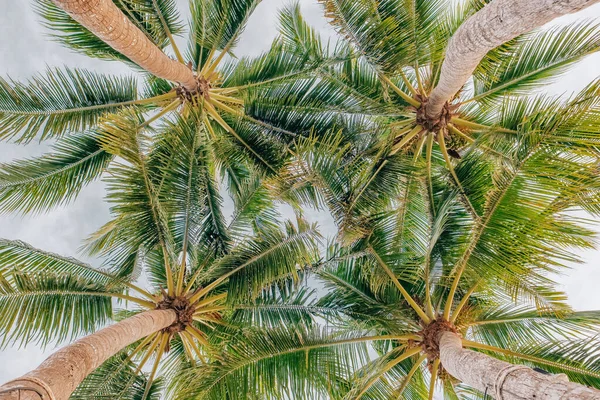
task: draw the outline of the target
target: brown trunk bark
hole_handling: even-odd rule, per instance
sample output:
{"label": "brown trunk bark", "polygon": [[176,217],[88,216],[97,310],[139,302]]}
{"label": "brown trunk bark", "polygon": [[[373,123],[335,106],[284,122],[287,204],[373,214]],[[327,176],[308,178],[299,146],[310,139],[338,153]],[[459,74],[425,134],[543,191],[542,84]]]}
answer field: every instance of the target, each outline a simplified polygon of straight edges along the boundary
{"label": "brown trunk bark", "polygon": [[442,111],[444,104],[452,99],[468,80],[479,63],[489,51],[518,36],[539,27],[552,20],[563,15],[579,11],[596,3],[600,0],[494,0],[464,22],[449,41],[441,71],[440,80],[430,96],[427,106],[427,118],[436,119]]}
{"label": "brown trunk bark", "polygon": [[462,343],[459,336],[450,332],[444,332],[440,339],[440,357],[442,365],[449,374],[464,383],[482,392],[486,392],[497,400],[528,400],[532,399],[541,400],[600,400],[600,391],[575,383],[569,382],[565,374],[549,375],[539,373],[526,366],[510,364],[481,353],[462,348]]}
{"label": "brown trunk bark", "polygon": [[136,315],[81,339],[68,346],[57,351],[48,358],[36,369],[0,387],[0,400],[68,400],[71,394],[84,378],[96,369],[106,360],[127,346],[149,335],[173,324],[176,320],[176,313],[172,310],[151,310]]}
{"label": "brown trunk bark", "polygon": [[170,58],[148,39],[144,33],[131,22],[111,0],[52,0],[55,4],[64,10],[74,19],[110,46],[155,76],[181,84],[189,90],[194,90],[197,84],[193,73],[188,67],[177,61]]}

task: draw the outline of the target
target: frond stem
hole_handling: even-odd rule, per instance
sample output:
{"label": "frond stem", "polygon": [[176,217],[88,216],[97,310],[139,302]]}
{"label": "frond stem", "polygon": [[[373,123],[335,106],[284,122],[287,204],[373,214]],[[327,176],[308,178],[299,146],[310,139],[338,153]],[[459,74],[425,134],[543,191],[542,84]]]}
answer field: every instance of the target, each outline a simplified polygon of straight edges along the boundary
{"label": "frond stem", "polygon": [[153,334],[154,338],[149,346],[147,350],[147,352],[139,363],[133,375],[137,375],[141,371],[143,367],[151,356],[156,348],[159,346],[162,338],[162,332],[157,332]]}
{"label": "frond stem", "polygon": [[398,143],[393,146],[390,155],[394,155],[395,154],[406,144],[416,136],[423,132],[424,130],[420,125],[416,125],[412,130],[401,139]]}
{"label": "frond stem", "polygon": [[469,299],[476,289],[483,281],[482,278],[475,283],[472,287],[463,297],[456,308],[450,319],[450,323],[455,323],[456,320],[463,308],[465,306]]}
{"label": "frond stem", "polygon": [[[449,123],[447,126],[450,131],[454,133],[468,141],[468,142],[472,144],[475,143],[475,139],[472,138],[466,134],[461,131],[453,125]],[[479,147],[483,148],[483,149],[492,153],[500,157],[507,159],[508,157],[505,155],[488,147],[489,146],[483,146],[479,145]]]}
{"label": "frond stem", "polygon": [[155,377],[161,358],[165,351],[167,345],[169,341],[169,333],[162,333],[161,342],[157,349],[157,354],[150,374],[146,383],[146,386],[141,400],[145,400],[148,395]]}
{"label": "frond stem", "polygon": [[518,131],[513,130],[500,127],[496,127],[480,124],[462,119],[458,117],[453,117],[450,119],[450,123],[472,129],[479,130],[495,130],[500,132],[518,134]]}
{"label": "frond stem", "polygon": [[410,92],[411,92],[413,96],[416,96],[418,93],[414,87],[408,79],[402,70],[401,71],[400,69],[399,74],[402,80],[407,87]]}
{"label": "frond stem", "polygon": [[398,289],[404,298],[424,322],[428,324],[431,320],[418,304],[417,304],[406,290],[399,281],[398,279],[389,267],[369,243],[369,248],[371,253],[376,259],[378,263],[390,278],[394,284]]}
{"label": "frond stem", "polygon": [[381,79],[387,84],[391,87],[393,91],[397,93],[401,98],[411,105],[417,108],[420,107],[421,103],[417,100],[413,98],[409,95],[404,92],[399,88],[388,78],[382,74]]}
{"label": "frond stem", "polygon": [[139,127],[140,128],[144,128],[148,126],[153,122],[164,116],[164,115],[178,107],[181,103],[179,99],[176,99],[168,105],[164,107],[161,111],[157,113],[147,120],[142,123]]}
{"label": "frond stem", "polygon": [[160,20],[164,30],[175,53],[177,58],[180,63],[185,64],[185,61],[181,53],[178,48],[170,30],[164,17],[164,16],[159,7],[157,0],[153,0],[153,5],[156,13]]}
{"label": "frond stem", "polygon": [[428,134],[427,142],[426,157],[426,169],[428,184],[428,189],[430,202],[433,215],[435,215],[436,211],[434,200],[433,186],[432,177],[432,154],[433,150],[434,134]]}
{"label": "frond stem", "polygon": [[427,357],[426,355],[423,355],[419,357],[419,358],[412,367],[407,374],[402,383],[396,392],[394,393],[398,395],[398,396],[397,400],[403,399],[402,394],[403,392],[408,385],[413,376],[422,363],[424,362]]}

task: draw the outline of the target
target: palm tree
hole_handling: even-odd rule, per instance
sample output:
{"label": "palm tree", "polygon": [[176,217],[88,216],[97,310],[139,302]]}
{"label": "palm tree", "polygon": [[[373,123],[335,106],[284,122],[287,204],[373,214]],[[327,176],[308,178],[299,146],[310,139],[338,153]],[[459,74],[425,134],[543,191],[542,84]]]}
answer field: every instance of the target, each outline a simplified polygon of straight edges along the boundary
{"label": "palm tree", "polygon": [[440,117],[445,104],[453,99],[456,94],[468,80],[487,53],[495,48],[556,18],[564,15],[582,10],[596,3],[596,0],[567,1],[543,1],[533,2],[514,0],[498,0],[493,1],[462,24],[453,36],[448,44],[438,83],[428,98],[426,113],[427,118],[435,120]]}
{"label": "palm tree", "polygon": [[[464,193],[463,185],[455,172],[464,153],[476,148],[492,157],[503,158],[505,149],[493,149],[486,145],[490,136],[527,135],[528,123],[540,107],[526,101],[531,91],[558,79],[570,66],[600,48],[600,29],[596,21],[578,22],[545,30],[540,30],[517,36],[523,30],[512,32],[513,38],[503,37],[492,43],[482,39],[473,26],[480,28],[478,21],[502,12],[499,24],[512,22],[514,16],[504,9],[523,2],[498,0],[484,7],[485,2],[477,0],[456,3],[439,0],[423,0],[411,1],[385,0],[374,3],[368,0],[323,0],[326,14],[332,25],[343,37],[355,57],[336,68],[338,81],[372,118],[372,124],[365,134],[373,141],[361,155],[372,160],[370,173],[365,173],[355,192],[348,192],[350,204],[379,198],[385,187],[378,183],[397,175],[397,179],[404,179],[399,170],[393,171],[392,160],[396,154],[407,152],[431,161],[434,147],[439,147],[452,178],[448,183]],[[561,13],[574,10],[594,2],[568,2],[572,9],[560,2],[540,16],[548,20]],[[518,120],[509,120],[502,114],[516,103],[527,108]],[[442,113],[432,118],[429,114],[431,101],[438,102],[438,96],[442,103]],[[553,145],[568,152],[571,144],[557,140]],[[528,9],[544,6],[545,2],[528,2]],[[465,46],[462,36],[468,36],[476,44]],[[461,50],[474,48],[477,44],[477,56]],[[452,68],[459,70],[466,78],[461,80]],[[498,33],[497,25],[488,25],[489,30]],[[533,13],[523,12],[519,18],[528,18]],[[541,21],[534,21],[526,30],[533,28]],[[475,60],[470,64],[464,59],[469,57]],[[433,163],[429,161],[426,168],[431,169]],[[453,96],[452,101],[447,101],[447,95]],[[473,216],[477,212],[470,206]]]}
{"label": "palm tree", "polygon": [[[238,332],[247,325],[239,314],[243,305],[255,305],[285,291],[284,279],[300,282],[304,267],[312,265],[318,238],[317,228],[298,218],[297,224],[280,224],[266,186],[257,179],[239,188],[242,202],[229,223],[224,219],[218,187],[214,180],[210,136],[198,134],[202,119],[180,117],[171,122],[166,134],[149,146],[145,140],[142,117],[134,111],[120,114],[104,125],[98,140],[122,161],[114,162],[107,168],[106,182],[113,219],[92,236],[85,246],[89,253],[103,255],[110,270],[95,269],[77,260],[45,252],[24,243],[4,240],[0,242],[0,326],[4,345],[17,341],[47,343],[53,340],[63,341],[82,334],[95,332],[54,353],[35,370],[0,388],[0,399],[21,395],[25,398],[44,398],[67,399],[80,383],[85,382],[75,392],[76,398],[124,398],[133,391],[145,399],[150,394],[159,370],[171,377],[185,364],[203,363],[222,356],[223,329]],[[111,299],[133,305],[118,312],[112,310]],[[139,372],[154,357],[149,377],[139,380]],[[144,271],[151,289],[134,283]],[[96,332],[97,328],[115,319],[120,321]],[[83,380],[100,366],[99,371]]]}
{"label": "palm tree", "polygon": [[[344,60],[348,55],[325,48],[310,48],[310,54],[302,47],[301,35],[316,35],[305,27],[286,25],[282,19],[282,34],[263,55],[253,59],[230,57],[249,17],[259,0],[191,1],[188,51],[179,51],[173,37],[185,33],[174,0],[120,0],[117,7],[110,1],[57,1],[74,13],[95,6],[92,21],[100,21],[98,13],[107,8],[126,27],[104,26],[111,32],[98,37],[49,0],[36,3],[37,10],[58,42],[91,57],[121,61],[138,71],[138,77],[115,77],[84,70],[66,68],[50,69],[27,82],[0,80],[0,138],[25,143],[35,139],[56,141],[52,152],[37,158],[22,160],[2,166],[0,174],[0,202],[2,211],[43,211],[72,200],[86,184],[98,178],[116,156],[103,147],[98,132],[121,114],[134,110],[141,115],[141,126],[147,133],[147,141],[158,140],[165,134],[165,122],[177,115],[201,120],[198,129],[211,138],[211,155],[217,168],[214,172],[228,178],[232,197],[238,197],[236,188],[251,176],[272,176],[291,153],[295,140],[341,126],[339,119],[326,109],[333,104],[343,104],[343,95],[330,92],[327,97],[320,95],[326,91],[325,84],[314,74]],[[171,65],[167,69],[183,71],[194,76],[195,87],[191,90],[184,79],[177,79],[139,62],[139,56],[163,71],[158,64]],[[114,35],[132,46],[134,55],[110,41]],[[170,49],[177,55],[177,62],[161,52]],[[116,35],[124,28],[133,36]],[[148,55],[141,54],[142,48],[148,50]]]}
{"label": "palm tree", "polygon": [[[566,304],[566,296],[558,288],[551,275],[563,271],[567,262],[577,262],[576,249],[593,245],[594,233],[584,227],[588,220],[574,218],[572,211],[579,208],[598,216],[600,197],[597,175],[597,151],[599,83],[595,82],[569,100],[544,96],[508,99],[496,109],[498,121],[508,129],[518,129],[520,134],[493,132],[478,138],[477,145],[466,150],[453,172],[447,171],[443,149],[430,148],[430,158],[411,152],[397,152],[382,163],[380,157],[367,158],[350,146],[340,146],[342,138],[333,136],[320,141],[318,148],[308,143],[296,148],[298,159],[289,165],[282,181],[300,197],[318,201],[332,213],[340,229],[341,248],[332,250],[318,273],[331,291],[316,303],[294,307],[295,312],[322,316],[336,330],[332,333],[302,327],[282,328],[266,336],[257,334],[240,340],[235,356],[181,374],[180,381],[181,398],[217,399],[239,390],[239,382],[251,382],[276,396],[285,396],[276,385],[287,387],[284,375],[305,398],[361,398],[432,398],[439,381],[448,398],[492,396],[510,399],[547,398],[598,398],[598,391],[579,384],[600,388],[597,334],[599,312],[575,312]],[[380,355],[373,361],[365,344],[371,342]],[[282,370],[278,381],[260,371]],[[560,375],[548,375],[525,367],[537,368]],[[456,176],[461,188],[450,183]],[[210,376],[209,381],[199,381],[200,376]],[[490,157],[491,151],[503,156]]]}

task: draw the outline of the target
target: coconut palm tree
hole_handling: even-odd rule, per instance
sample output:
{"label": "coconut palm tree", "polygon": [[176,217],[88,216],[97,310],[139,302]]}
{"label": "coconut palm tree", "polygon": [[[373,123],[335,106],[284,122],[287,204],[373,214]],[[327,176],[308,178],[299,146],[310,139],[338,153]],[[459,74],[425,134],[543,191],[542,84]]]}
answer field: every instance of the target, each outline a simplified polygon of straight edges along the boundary
{"label": "coconut palm tree", "polygon": [[441,68],[439,82],[429,96],[426,107],[426,118],[435,120],[440,117],[446,103],[452,100],[456,94],[468,80],[487,53],[495,48],[556,18],[568,14],[580,11],[596,3],[596,0],[566,1],[539,1],[534,3],[526,1],[512,0],[498,0],[493,1],[462,24],[448,43],[444,61]]}
{"label": "coconut palm tree", "polygon": [[[36,8],[55,39],[69,48],[91,57],[122,61],[138,72],[136,77],[108,76],[85,70],[66,68],[49,69],[27,82],[0,80],[0,138],[25,143],[35,139],[57,141],[49,154],[4,165],[0,174],[0,201],[2,211],[43,211],[72,200],[86,184],[98,178],[115,157],[102,146],[97,131],[119,114],[133,109],[141,114],[143,128],[148,132],[147,140],[159,140],[164,133],[162,122],[177,115],[200,119],[199,130],[211,137],[211,153],[218,167],[214,173],[227,177],[233,198],[237,196],[235,189],[251,175],[272,176],[292,151],[294,141],[301,137],[342,128],[341,118],[327,109],[345,105],[344,95],[327,89],[327,82],[320,82],[316,73],[347,58],[347,54],[323,47],[304,50],[298,35],[316,35],[311,31],[282,23],[282,34],[263,55],[252,59],[234,57],[235,46],[258,0],[236,0],[217,2],[202,0],[190,0],[191,14],[187,52],[179,51],[174,37],[187,32],[173,0],[128,0],[116,2],[64,1],[55,3],[45,0],[36,3]],[[92,20],[111,32],[105,35],[89,30],[77,21],[92,6],[94,14]],[[99,17],[105,8],[125,27],[114,26]],[[193,75],[194,87],[190,88],[186,80],[164,73],[165,68],[180,75]],[[110,40],[111,36],[126,42],[134,54]],[[163,51],[176,54],[177,60],[171,60]],[[73,14],[75,19],[55,4],[63,6]],[[125,28],[130,34],[116,34]]]}
{"label": "coconut palm tree", "polygon": [[[43,398],[67,399],[83,380],[84,384],[75,391],[76,398],[125,398],[133,392],[145,398],[151,393],[158,373],[171,377],[184,364],[203,363],[223,356],[223,329],[238,332],[247,325],[237,311],[240,305],[253,305],[286,293],[283,281],[290,278],[299,283],[304,268],[313,264],[318,236],[315,227],[298,218],[297,224],[280,224],[264,183],[257,179],[240,188],[241,203],[228,224],[223,216],[222,201],[212,172],[216,167],[210,154],[212,137],[200,134],[201,116],[174,119],[158,141],[146,142],[142,115],[131,111],[113,116],[110,124],[104,124],[98,140],[121,160],[111,163],[106,172],[107,194],[113,218],[89,239],[86,246],[89,253],[103,255],[109,270],[98,270],[77,260],[45,252],[21,242],[2,240],[0,244],[0,301],[3,344],[62,341],[84,334],[93,333],[53,354],[36,369],[2,387],[0,397]],[[132,306],[116,312],[112,307],[112,300],[123,301]],[[139,371],[154,358],[148,377],[139,378]],[[143,271],[149,285],[134,283]],[[120,321],[96,332],[97,328],[112,320]],[[101,369],[84,381],[97,368]]]}
{"label": "coconut palm tree", "polygon": [[[481,20],[502,12],[497,24],[512,23],[513,14],[505,10],[521,1],[494,1],[484,7],[487,2],[476,0],[459,3],[433,0],[411,1],[385,0],[374,3],[368,0],[323,0],[326,14],[332,25],[344,38],[355,57],[336,68],[339,84],[345,87],[372,117],[373,123],[367,133],[377,138],[360,156],[373,159],[371,173],[365,173],[362,182],[350,196],[349,204],[379,197],[384,185],[377,184],[392,177],[392,159],[399,153],[409,152],[415,156],[431,160],[433,148],[438,147],[445,160],[452,178],[448,183],[464,193],[464,187],[454,170],[460,167],[462,154],[475,148],[488,153],[490,157],[504,157],[503,152],[485,145],[490,136],[527,135],[528,122],[540,108],[526,102],[532,91],[559,79],[573,64],[599,49],[600,29],[596,21],[586,21],[517,35],[536,26],[538,14],[523,12],[519,18],[523,19],[535,14],[535,23],[491,43],[478,34]],[[559,2],[540,18],[546,21],[563,12],[573,11],[594,2]],[[467,36],[481,48],[470,70],[460,62],[475,45],[467,46],[461,38]],[[502,115],[517,102],[532,109],[523,113],[518,120],[509,120]],[[428,115],[429,103],[442,97],[442,112],[434,117]],[[551,145],[569,151],[570,143],[558,140]],[[464,70],[468,80],[456,79],[458,73],[451,68]],[[451,102],[447,98],[448,80],[452,81]],[[536,2],[524,10],[544,6],[545,2]],[[496,25],[488,25],[490,36],[497,32]],[[433,93],[443,93],[431,101]],[[475,216],[478,212],[470,206],[471,213]],[[433,168],[429,161],[426,168]],[[395,179],[405,179],[399,175]]]}
{"label": "coconut palm tree", "polygon": [[[463,188],[447,184],[452,179],[442,149],[432,147],[430,160],[406,151],[387,158],[386,169],[373,180],[369,194],[354,201],[352,194],[365,190],[364,181],[381,165],[365,157],[356,157],[355,148],[340,145],[335,135],[315,146],[297,147],[298,160],[289,166],[283,181],[306,198],[314,198],[330,209],[341,229],[340,248],[332,248],[317,274],[331,290],[320,301],[295,307],[295,312],[323,316],[334,332],[299,327],[283,328],[262,336],[258,334],[241,339],[233,356],[180,374],[181,398],[217,399],[251,384],[285,398],[278,386],[298,390],[300,398],[431,398],[440,387],[448,398],[494,398],[517,399],[598,398],[600,385],[597,334],[599,319],[598,311],[574,312],[552,276],[565,270],[565,264],[578,261],[577,249],[593,245],[595,233],[585,227],[590,221],[574,216],[573,211],[582,208],[597,216],[600,197],[597,175],[598,85],[597,81],[568,101],[541,96],[508,100],[497,110],[505,127],[522,129],[522,134],[489,134],[478,139],[478,146],[465,153],[454,171]],[[261,371],[281,370],[278,381]],[[499,152],[503,157],[489,157],[489,151]],[[373,343],[371,353],[365,343]]]}

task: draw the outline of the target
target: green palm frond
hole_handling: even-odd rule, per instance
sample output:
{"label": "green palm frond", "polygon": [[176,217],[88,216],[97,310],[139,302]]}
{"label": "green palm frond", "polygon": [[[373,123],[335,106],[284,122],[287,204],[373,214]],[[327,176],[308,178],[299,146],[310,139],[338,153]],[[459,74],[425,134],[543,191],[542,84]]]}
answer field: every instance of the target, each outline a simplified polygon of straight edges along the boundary
{"label": "green palm frond", "polygon": [[[43,0],[35,4],[36,11],[42,18],[44,26],[52,32],[51,37],[59,43],[69,48],[82,53],[90,57],[112,60],[129,61],[124,55],[113,49],[73,19],[63,10],[49,0]],[[116,0],[115,5],[121,9],[126,17],[137,27],[155,44],[162,49],[169,44],[171,35],[177,35],[183,32],[183,27],[176,8],[176,1],[172,0]]]}
{"label": "green palm frond", "polygon": [[279,14],[279,18],[280,32],[284,45],[288,48],[292,50],[297,54],[301,54],[305,57],[311,60],[317,60],[322,58],[328,56],[329,50],[328,46],[324,46],[317,30],[309,25],[302,16],[299,3],[294,3],[282,9]]}
{"label": "green palm frond", "polygon": [[235,248],[206,271],[204,280],[210,288],[227,278],[227,285],[228,301],[234,303],[258,297],[264,288],[278,281],[282,281],[291,277],[298,279],[299,270],[310,267],[318,253],[316,247],[320,236],[314,225],[310,225],[305,221],[298,219],[298,226],[294,226],[290,221],[285,224],[285,231],[278,229],[265,229],[257,232],[254,238],[240,243]]}
{"label": "green palm frond", "polygon": [[[154,174],[161,179],[156,188],[164,212],[170,216],[174,240],[188,249],[203,241],[215,246],[215,250],[220,254],[228,248],[230,241],[221,208],[221,198],[214,178],[215,168],[207,137],[200,133],[206,130],[195,115],[187,119],[179,117],[173,122],[167,122],[161,128],[161,137],[150,155],[150,163]],[[173,158],[172,154],[182,153],[181,157]]]}
{"label": "green palm frond", "polygon": [[559,78],[573,64],[586,56],[598,51],[600,40],[600,30],[597,24],[589,22],[578,22],[565,27],[559,27],[533,34],[529,34],[522,40],[511,48],[509,54],[503,54],[495,65],[495,69],[486,74],[478,75],[474,82],[475,86],[474,98],[486,101],[508,94],[525,94],[533,89],[552,82]]}
{"label": "green palm frond", "polygon": [[287,155],[286,148],[281,144],[276,141],[274,136],[265,131],[262,126],[247,122],[243,116],[233,114],[229,114],[222,117],[233,130],[235,134],[224,135],[224,139],[229,140],[229,150],[245,161],[253,168],[262,175],[275,175],[285,159]]}
{"label": "green palm frond", "polygon": [[[316,37],[309,47],[308,43],[302,42],[302,47],[298,41],[285,37],[275,39],[269,50],[257,57],[249,58],[245,57],[223,67],[223,87],[229,88],[229,91],[237,91],[267,85],[275,85],[282,81],[307,77],[319,71],[342,61],[348,55],[340,51],[330,54],[324,52],[321,41]],[[286,8],[282,13],[282,20],[285,15]]]}
{"label": "green palm frond", "polygon": [[522,307],[522,311],[512,306],[507,306],[490,310],[483,315],[476,317],[475,321],[468,323],[469,335],[479,342],[499,347],[510,348],[519,343],[526,343],[536,341],[544,341],[565,340],[575,337],[594,335],[600,322],[600,314],[596,311],[569,312],[557,313],[539,311],[534,309]]}
{"label": "green palm frond", "polygon": [[137,85],[135,79],[128,77],[112,77],[85,70],[67,69],[50,69],[25,83],[0,79],[0,138],[26,142],[37,138],[41,140],[52,137],[65,135],[70,132],[82,132],[95,126],[101,116],[137,102]]}
{"label": "green palm frond", "polygon": [[45,211],[57,206],[63,205],[72,201],[87,184],[99,178],[114,157],[104,150],[94,135],[90,134],[79,134],[60,139],[54,144],[51,152],[40,157],[21,160],[8,164],[0,165],[0,210],[9,212],[20,211],[25,213]]}
{"label": "green palm frond", "polygon": [[95,268],[90,265],[71,257],[66,257],[56,254],[38,249],[22,241],[13,241],[2,239],[0,241],[0,273],[5,279],[9,279],[12,270],[17,270],[24,273],[31,274],[50,274],[70,276],[101,285],[109,286],[120,283],[118,278],[103,270]]}
{"label": "green palm frond", "polygon": [[296,398],[309,399],[330,398],[341,398],[339,386],[348,375],[348,366],[361,364],[367,357],[363,339],[352,336],[340,337],[332,341],[327,333],[316,329],[279,328],[271,330],[248,330],[238,334],[230,349],[221,361],[186,371],[179,376],[176,383],[178,398],[191,399],[195,398],[210,399],[234,398],[240,396],[251,399],[270,398],[280,398],[287,399]]}
{"label": "green palm frond", "polygon": [[269,137],[290,145],[295,138],[313,136],[321,138],[331,133],[340,131],[346,136],[348,141],[355,140],[358,146],[362,142],[355,135],[356,126],[367,125],[367,118],[369,113],[360,108],[360,104],[352,97],[348,95],[347,91],[326,79],[316,79],[312,78],[281,84],[276,87],[250,91],[245,101],[246,121],[264,130]]}
{"label": "green palm frond", "polygon": [[[375,284],[366,270],[365,265],[373,266],[372,262],[368,264],[369,256],[366,251],[348,252],[342,249],[338,250],[334,247],[327,263],[317,272],[329,292],[321,297],[316,304],[319,307],[336,310],[342,326],[348,325],[385,332],[396,330],[411,329],[414,325],[412,319],[412,312],[404,305],[398,306],[398,294],[390,287],[376,291]],[[331,323],[337,323],[334,318]],[[350,320],[344,317],[350,317]]]}
{"label": "green palm frond", "polygon": [[[525,284],[544,286],[553,284],[541,275],[564,267],[565,262],[577,261],[577,257],[569,250],[569,245],[587,247],[593,234],[574,217],[566,214],[566,210],[578,204],[579,184],[590,181],[596,169],[593,161],[585,162],[586,157],[594,157],[594,150],[582,142],[571,146],[557,146],[556,139],[564,134],[575,137],[578,129],[572,129],[574,122],[571,115],[580,115],[584,111],[572,109],[561,112],[562,105],[554,100],[541,97],[533,101],[508,101],[502,109],[502,120],[524,134],[493,136],[498,149],[511,157],[494,168],[488,188],[485,192],[485,202],[477,208],[481,210],[481,219],[475,222],[470,241],[459,264],[459,270],[468,265],[468,269],[484,276],[496,275],[534,295],[536,290],[528,290]],[[481,183],[475,192],[483,193]],[[477,205],[483,198],[478,194]],[[468,181],[464,190],[469,191]],[[570,147],[573,154],[568,154]]]}
{"label": "green palm frond", "polygon": [[276,284],[271,287],[266,289],[252,302],[248,304],[241,304],[234,306],[234,312],[231,318],[232,322],[245,326],[270,327],[275,328],[282,325],[289,326],[300,324],[300,323],[309,325],[314,323],[314,317],[336,312],[336,310],[330,310],[316,306],[314,299],[314,291],[308,288],[302,287],[290,290],[281,286],[293,286],[287,282],[281,284]]}
{"label": "green palm frond", "polygon": [[0,288],[0,328],[3,336],[2,347],[16,341],[23,343],[36,342],[45,345],[52,341],[63,341],[85,333],[91,333],[111,318],[112,312],[110,291],[99,283],[70,275],[60,275],[45,273],[22,273],[18,271],[11,273],[11,284],[4,280]]}
{"label": "green palm frond", "polygon": [[148,158],[145,152],[147,143],[140,127],[140,115],[131,110],[120,115],[113,115],[110,120],[106,120],[99,134],[102,145],[107,151],[120,157],[119,161],[114,161],[107,170],[106,181],[108,190],[107,199],[111,206],[111,211],[115,216],[114,223],[109,223],[89,240],[87,246],[89,254],[111,254],[110,260],[114,263],[113,268],[120,273],[130,274],[138,251],[142,247],[149,250],[157,246],[161,247],[165,257],[173,246],[173,239],[168,228],[168,218],[157,192],[157,183],[150,174]]}
{"label": "green palm frond", "polygon": [[247,179],[238,185],[237,195],[233,196],[235,211],[228,225],[228,229],[232,237],[237,238],[242,238],[245,234],[249,234],[254,231],[258,231],[276,226],[281,217],[280,213],[276,210],[271,191],[267,186],[267,183],[257,178],[253,179]]}
{"label": "green palm frond", "polygon": [[194,68],[198,70],[210,61],[216,51],[230,52],[238,41],[240,33],[242,32],[249,17],[260,1],[254,0],[220,0],[214,1],[194,0],[189,3],[191,8],[190,35],[190,53]]}
{"label": "green palm frond", "polygon": [[[429,389],[425,383],[421,369],[424,365],[422,360],[418,354],[418,349],[414,348],[410,349],[403,346],[394,348],[385,354],[368,363],[358,370],[353,377],[353,388],[346,394],[345,399],[383,400],[392,398],[419,399],[427,398]],[[400,392],[400,387],[406,378],[410,378]],[[416,366],[417,370],[409,377],[409,371]]]}
{"label": "green palm frond", "polygon": [[322,0],[325,6],[326,16],[338,31],[356,46],[361,55],[386,72],[395,72],[405,66],[417,66],[441,57],[441,45],[446,43],[449,37],[436,23],[445,13],[446,4],[442,1],[418,1],[406,2],[399,0],[387,0],[375,3],[367,0],[356,1],[342,0]]}

